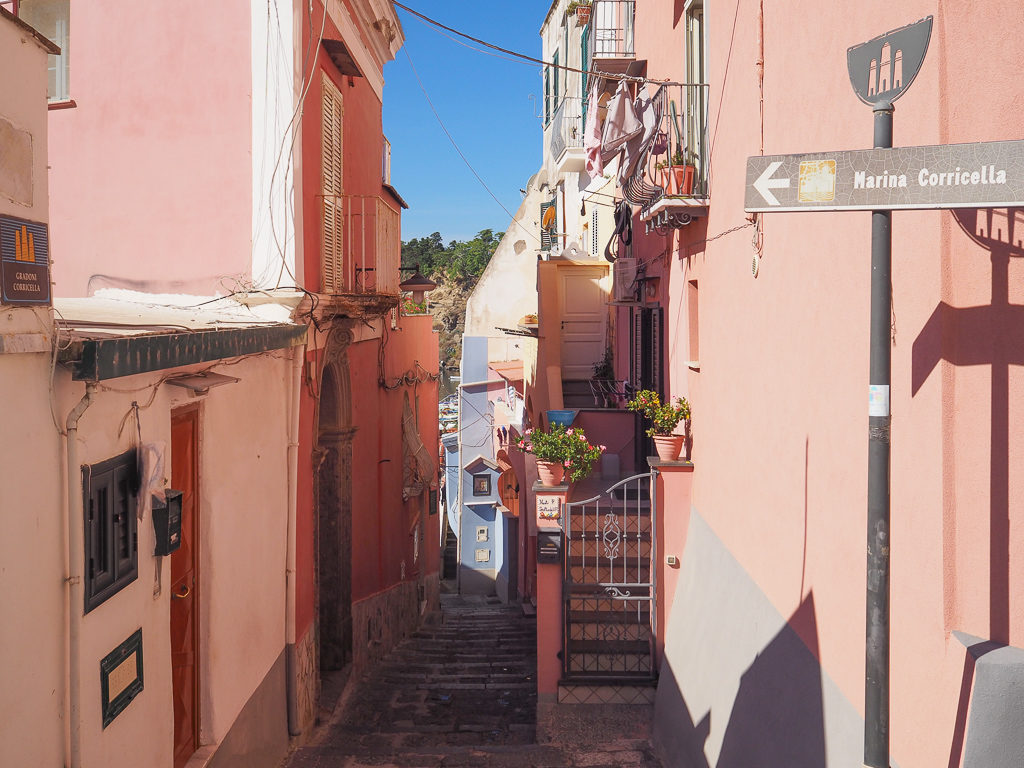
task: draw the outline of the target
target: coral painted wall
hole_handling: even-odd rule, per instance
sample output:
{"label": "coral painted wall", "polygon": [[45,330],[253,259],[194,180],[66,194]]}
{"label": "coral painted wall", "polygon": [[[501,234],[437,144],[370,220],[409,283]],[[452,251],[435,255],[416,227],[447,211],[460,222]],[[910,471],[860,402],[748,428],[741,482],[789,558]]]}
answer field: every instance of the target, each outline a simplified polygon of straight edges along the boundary
{"label": "coral painted wall", "polygon": [[[50,111],[51,216],[54,223],[52,244],[57,296],[79,296],[108,285],[158,292],[210,293],[219,288],[218,278],[249,275],[251,258],[251,94],[249,0],[224,0],[202,10],[202,23],[176,5],[99,0],[71,3],[71,57],[70,94],[77,106]],[[167,223],[188,221],[188,225],[154,227],[154,216]]]}

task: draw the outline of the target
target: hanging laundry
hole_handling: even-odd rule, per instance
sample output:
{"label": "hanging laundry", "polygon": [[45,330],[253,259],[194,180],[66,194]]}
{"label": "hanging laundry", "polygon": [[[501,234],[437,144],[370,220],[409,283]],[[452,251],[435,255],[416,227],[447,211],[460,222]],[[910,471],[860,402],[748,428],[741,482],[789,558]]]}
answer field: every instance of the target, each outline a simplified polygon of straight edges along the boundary
{"label": "hanging laundry", "polygon": [[629,91],[626,81],[621,81],[614,96],[608,104],[607,115],[602,134],[602,159],[607,164],[622,148],[627,141],[643,131],[643,125],[638,118]]}
{"label": "hanging laundry", "polygon": [[[623,247],[631,245],[632,239],[632,206],[624,200],[616,204],[614,215],[615,229],[606,246],[604,253],[605,259],[610,262],[616,262],[617,255]],[[613,242],[616,246],[615,252],[612,251]]]}
{"label": "hanging laundry", "polygon": [[651,154],[664,154],[667,144],[658,148],[661,138],[665,136],[659,129],[662,120],[663,100],[657,94],[652,98],[638,95],[635,106],[643,126],[643,132],[626,143],[624,157],[621,163],[618,177],[619,185],[623,188],[639,166],[646,165]]}
{"label": "hanging laundry", "polygon": [[586,171],[592,180],[602,176],[604,165],[602,157],[602,134],[599,113],[599,95],[603,86],[603,79],[595,78],[588,100],[587,115],[587,120],[584,132],[584,147],[586,158]]}

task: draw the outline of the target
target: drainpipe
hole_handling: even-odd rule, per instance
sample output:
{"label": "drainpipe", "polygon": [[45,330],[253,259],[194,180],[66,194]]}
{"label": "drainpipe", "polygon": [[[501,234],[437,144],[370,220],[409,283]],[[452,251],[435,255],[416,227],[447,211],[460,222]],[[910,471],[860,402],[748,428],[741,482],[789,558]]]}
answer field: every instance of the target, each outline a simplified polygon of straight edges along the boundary
{"label": "drainpipe", "polygon": [[68,414],[66,422],[67,488],[67,510],[65,539],[68,543],[68,573],[67,577],[69,626],[68,637],[68,710],[65,729],[69,752],[69,768],[81,768],[80,666],[80,635],[83,612],[83,576],[84,556],[83,501],[77,439],[78,421],[93,401],[97,386],[95,382],[88,382],[84,396]]}
{"label": "drainpipe", "polygon": [[296,595],[296,535],[298,458],[300,405],[302,388],[301,383],[302,368],[306,346],[292,348],[288,432],[287,459],[288,487],[287,496],[286,570],[285,578],[286,695],[289,736],[295,737],[301,734],[297,701],[296,660],[296,624],[295,617]]}

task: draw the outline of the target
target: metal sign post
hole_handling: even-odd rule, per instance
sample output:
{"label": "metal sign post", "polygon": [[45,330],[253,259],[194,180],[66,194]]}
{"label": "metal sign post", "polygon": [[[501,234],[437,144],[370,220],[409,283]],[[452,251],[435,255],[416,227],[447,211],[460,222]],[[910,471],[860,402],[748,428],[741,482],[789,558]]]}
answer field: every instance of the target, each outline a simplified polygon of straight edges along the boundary
{"label": "metal sign post", "polygon": [[873,150],[747,158],[746,212],[870,210],[872,221],[869,391],[868,396],[868,494],[866,608],[864,765],[868,768],[889,768],[889,642],[890,516],[891,210],[1015,206],[1024,198],[1024,142],[1001,142],[892,149],[894,103],[916,78],[927,52],[932,26],[931,16],[847,49],[848,72],[855,94],[874,111]]}
{"label": "metal sign post", "polygon": [[[890,592],[890,441],[891,299],[891,209],[872,211],[872,225],[869,394],[868,403],[868,503],[867,540],[864,765],[873,768],[889,768],[890,735],[889,730]],[[848,50],[848,69],[852,86],[860,99],[872,106],[874,115],[874,148],[892,149],[894,101],[904,93],[916,76],[924,59],[930,38],[932,17],[893,31]]]}

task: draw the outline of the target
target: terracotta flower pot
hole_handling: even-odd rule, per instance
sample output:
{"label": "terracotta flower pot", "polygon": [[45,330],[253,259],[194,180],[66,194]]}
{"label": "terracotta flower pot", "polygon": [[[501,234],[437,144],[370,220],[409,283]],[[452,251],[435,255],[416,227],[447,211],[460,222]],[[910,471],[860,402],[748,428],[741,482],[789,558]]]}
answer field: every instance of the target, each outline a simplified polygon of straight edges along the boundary
{"label": "terracotta flower pot", "polygon": [[580,26],[587,24],[589,22],[591,14],[591,6],[586,6],[580,5],[575,9],[577,21]]}
{"label": "terracotta flower pot", "polygon": [[677,461],[682,449],[684,439],[684,435],[654,435],[653,439],[658,456],[663,461]]}
{"label": "terracotta flower pot", "polygon": [[547,486],[552,486],[561,485],[564,477],[565,470],[563,465],[557,462],[538,460],[537,465],[539,479],[542,485]]}

